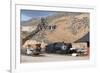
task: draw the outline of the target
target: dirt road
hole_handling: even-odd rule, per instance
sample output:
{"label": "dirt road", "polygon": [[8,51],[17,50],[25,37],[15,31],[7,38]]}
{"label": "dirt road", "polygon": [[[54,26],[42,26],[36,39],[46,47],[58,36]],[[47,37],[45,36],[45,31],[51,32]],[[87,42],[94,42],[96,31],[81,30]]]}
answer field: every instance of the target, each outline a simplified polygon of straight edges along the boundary
{"label": "dirt road", "polygon": [[90,58],[87,56],[79,56],[75,57],[66,55],[52,54],[42,54],[44,55],[36,56],[31,56],[21,55],[21,63],[29,63],[34,62],[32,63],[37,62],[46,62],[59,61],[64,61],[77,60],[86,60]]}

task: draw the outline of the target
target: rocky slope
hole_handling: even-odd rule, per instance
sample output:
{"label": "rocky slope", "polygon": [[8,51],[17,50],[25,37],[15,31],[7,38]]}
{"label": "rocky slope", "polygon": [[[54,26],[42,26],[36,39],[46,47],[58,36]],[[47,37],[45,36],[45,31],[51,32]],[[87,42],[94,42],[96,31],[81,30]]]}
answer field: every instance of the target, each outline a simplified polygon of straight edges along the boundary
{"label": "rocky slope", "polygon": [[[46,20],[46,25],[52,26],[54,25],[57,27],[53,30],[49,29],[50,28],[42,30],[37,33],[30,38],[30,40],[44,41],[48,43],[51,42],[60,42],[64,41],[65,42],[69,42],[67,43],[71,42],[71,43],[81,38],[89,32],[89,14],[87,13],[73,13],[70,12],[66,13],[58,13],[52,16],[49,16],[45,18]],[[22,27],[29,26],[34,28],[34,27],[38,26],[39,22],[40,24],[40,19],[31,19],[30,21],[22,23]],[[24,37],[25,37],[35,31],[31,31],[31,32],[25,34],[25,30],[24,32],[21,28],[21,31],[22,35],[21,33],[22,40],[23,38],[22,36],[24,35]]]}

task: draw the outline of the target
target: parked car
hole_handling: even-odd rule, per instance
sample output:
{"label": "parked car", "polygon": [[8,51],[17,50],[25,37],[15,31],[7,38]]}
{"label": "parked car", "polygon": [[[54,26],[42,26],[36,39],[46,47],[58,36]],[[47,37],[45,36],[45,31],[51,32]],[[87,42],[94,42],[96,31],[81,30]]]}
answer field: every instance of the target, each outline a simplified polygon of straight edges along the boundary
{"label": "parked car", "polygon": [[77,49],[78,56],[79,55],[86,55],[87,53],[86,54],[87,50],[86,49],[80,48],[81,49]]}
{"label": "parked car", "polygon": [[86,54],[87,50],[83,48],[70,48],[70,53],[71,55],[75,55],[76,53],[76,56],[81,56]]}
{"label": "parked car", "polygon": [[70,48],[69,53],[70,54],[77,53],[77,49],[75,48]]}
{"label": "parked car", "polygon": [[26,55],[32,55],[30,56],[35,55],[40,55],[42,53],[41,50],[41,44],[35,44],[36,46],[36,48],[32,48],[30,45],[26,50]]}

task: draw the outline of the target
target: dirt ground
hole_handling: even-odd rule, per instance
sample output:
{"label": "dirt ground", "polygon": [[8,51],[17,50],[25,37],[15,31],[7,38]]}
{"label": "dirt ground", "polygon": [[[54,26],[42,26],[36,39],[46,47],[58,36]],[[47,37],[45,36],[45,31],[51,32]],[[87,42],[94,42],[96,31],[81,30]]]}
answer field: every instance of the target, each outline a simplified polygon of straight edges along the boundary
{"label": "dirt ground", "polygon": [[89,58],[89,56],[75,56],[77,57],[65,55],[53,54],[42,54],[39,56],[33,56],[21,55],[21,63],[30,63],[43,62],[49,62],[62,61],[70,61],[73,60],[71,61],[76,60],[88,60]]}

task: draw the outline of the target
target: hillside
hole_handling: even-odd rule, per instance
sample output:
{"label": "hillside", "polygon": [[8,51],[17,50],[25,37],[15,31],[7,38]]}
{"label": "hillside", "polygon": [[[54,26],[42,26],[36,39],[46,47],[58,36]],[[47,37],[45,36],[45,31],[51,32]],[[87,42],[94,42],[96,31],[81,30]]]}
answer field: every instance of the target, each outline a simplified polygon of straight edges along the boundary
{"label": "hillside", "polygon": [[[65,13],[61,14],[63,13],[58,13],[52,16],[49,16],[45,18],[47,23],[45,24],[51,26],[56,26],[56,29],[52,30],[48,28],[49,29],[45,29],[40,31],[34,35],[29,39],[31,40],[44,41],[48,43],[51,42],[59,42],[57,41],[62,42],[62,41],[67,42],[69,43],[70,41],[71,43],[81,38],[89,32],[89,14],[87,13],[71,13],[67,12],[69,13]],[[40,24],[40,19],[30,19],[32,20],[22,23],[22,27],[26,26],[30,26],[34,28],[34,27],[38,26],[39,22]],[[23,36],[25,37],[32,33],[33,32],[35,31],[32,31],[28,33],[24,34],[23,35],[23,31],[25,33],[25,31],[22,30],[21,32],[22,32],[21,36],[25,35]]]}

